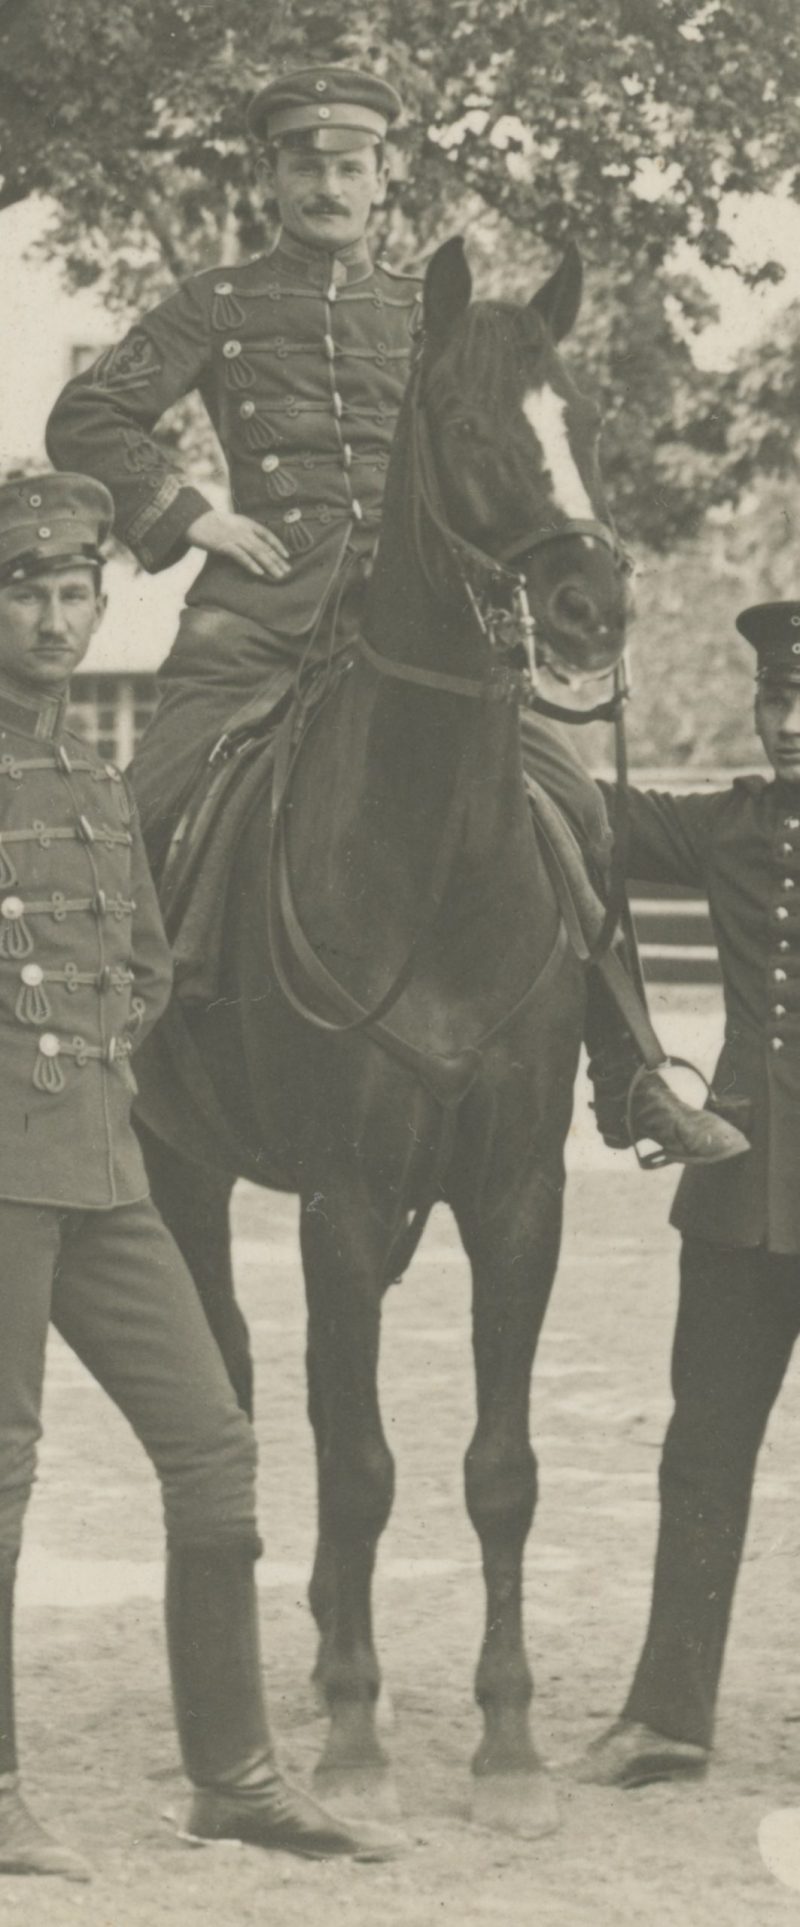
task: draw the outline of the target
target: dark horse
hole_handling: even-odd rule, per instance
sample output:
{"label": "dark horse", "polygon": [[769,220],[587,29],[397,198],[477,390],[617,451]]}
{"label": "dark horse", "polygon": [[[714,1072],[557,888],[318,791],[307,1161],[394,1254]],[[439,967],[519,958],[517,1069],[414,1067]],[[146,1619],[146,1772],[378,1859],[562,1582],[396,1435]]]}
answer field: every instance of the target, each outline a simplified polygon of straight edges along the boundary
{"label": "dark horse", "polygon": [[[461,243],[449,242],[434,255],[425,279],[423,340],[398,426],[387,482],[383,530],[367,596],[363,642],[351,649],[283,774],[269,869],[270,805],[266,798],[242,840],[230,889],[223,996],[193,1024],[222,1105],[269,1183],[297,1191],[307,1300],[309,1408],[318,1457],[318,1546],[309,1596],[321,1639],[316,1673],[331,1719],[320,1772],[327,1790],[384,1784],[387,1764],[374,1724],[380,1678],[371,1625],[371,1584],[377,1545],[393,1504],[393,1463],[381,1423],[377,1379],[382,1296],[412,1246],[415,1223],[438,1197],[451,1207],[472,1269],[477,1422],[465,1459],[466,1503],[481,1544],[487,1596],[486,1629],[475,1685],[485,1727],[474,1762],[474,1810],[531,1833],[553,1824],[552,1798],[528,1728],[532,1682],[522,1639],[522,1558],[536,1500],[536,1465],[529,1439],[530,1373],[559,1253],[566,1137],[585,1005],[582,969],[567,945],[551,877],[536,839],[524,789],[519,710],[521,644],[531,644],[566,677],[608,673],[622,654],[625,608],[622,555],[608,522],[595,456],[597,412],[570,381],[555,347],[578,313],[581,269],[573,248],[526,308],[494,300],[473,304]],[[227,1216],[230,1185],[150,1142],[154,1192],[188,1259],[243,1403],[249,1398],[247,1340],[231,1287]]]}

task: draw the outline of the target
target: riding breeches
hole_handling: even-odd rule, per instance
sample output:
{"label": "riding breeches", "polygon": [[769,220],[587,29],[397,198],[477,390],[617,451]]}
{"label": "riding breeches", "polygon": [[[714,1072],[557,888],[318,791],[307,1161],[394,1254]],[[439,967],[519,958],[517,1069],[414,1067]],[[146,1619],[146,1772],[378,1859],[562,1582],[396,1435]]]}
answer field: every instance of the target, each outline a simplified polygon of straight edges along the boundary
{"label": "riding breeches", "polygon": [[238,1544],[258,1553],[255,1491],[256,1451],[252,1429],[238,1407],[187,1268],[150,1199],[104,1211],[82,1211],[0,1201],[0,1553],[17,1553],[35,1471],[48,1328],[50,1321],[125,1416],[152,1460],[160,1480],[166,1529],[171,1546]]}

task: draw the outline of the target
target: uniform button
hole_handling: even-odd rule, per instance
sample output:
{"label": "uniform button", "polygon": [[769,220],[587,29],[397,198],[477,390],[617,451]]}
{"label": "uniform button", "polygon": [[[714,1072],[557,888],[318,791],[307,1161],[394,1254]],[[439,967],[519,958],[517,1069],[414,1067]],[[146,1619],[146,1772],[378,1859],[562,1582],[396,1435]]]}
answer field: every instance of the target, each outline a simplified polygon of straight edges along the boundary
{"label": "uniform button", "polygon": [[52,532],[49,526],[41,526],[37,531],[38,538],[45,541],[51,537]]}
{"label": "uniform button", "polygon": [[336,301],[337,297],[337,289],[335,283],[331,282],[326,292],[326,299],[332,303]]}
{"label": "uniform button", "polygon": [[95,914],[98,918],[105,917],[107,910],[107,899],[105,891],[101,889],[96,893],[93,906]]}
{"label": "uniform button", "polygon": [[251,400],[246,400],[240,404],[239,414],[242,419],[249,420],[255,413],[255,403]]}
{"label": "uniform button", "polygon": [[348,443],[344,443],[342,453],[345,468],[350,468],[352,461],[352,446]]}
{"label": "uniform button", "polygon": [[37,987],[42,984],[44,977],[44,972],[41,966],[35,963],[27,963],[22,966],[20,974],[21,980],[26,986]]}
{"label": "uniform button", "polygon": [[56,761],[58,766],[63,773],[68,774],[72,774],[72,767],[70,759],[66,750],[63,745],[59,745],[56,752]]}
{"label": "uniform button", "polygon": [[782,1018],[786,1016],[786,1007],[779,1003],[772,1006],[772,1014],[778,1018]]}
{"label": "uniform button", "polygon": [[331,111],[328,107],[322,106],[318,108],[318,119],[327,121],[330,117]]}
{"label": "uniform button", "polygon": [[784,906],[780,905],[775,909],[775,916],[777,920],[784,921],[788,919],[789,913],[788,909]]}
{"label": "uniform button", "polygon": [[222,296],[231,294],[233,291],[233,284],[229,281],[222,281],[214,285],[214,293]]}
{"label": "uniform button", "polygon": [[29,498],[29,507],[36,508],[42,506],[42,496],[38,493],[34,493]]}
{"label": "uniform button", "polygon": [[791,842],[785,841],[780,845],[780,853],[788,856],[793,853],[794,846]]}
{"label": "uniform button", "polygon": [[783,1047],[783,1040],[779,1037],[772,1037],[770,1040],[770,1048],[775,1052],[780,1051]]}
{"label": "uniform button", "polygon": [[93,844],[95,840],[95,834],[91,824],[85,814],[78,817],[77,828],[80,840],[87,844]]}
{"label": "uniform button", "polygon": [[784,878],[782,886],[785,891],[791,891],[795,888],[795,884],[793,878]]}
{"label": "uniform button", "polygon": [[800,818],[794,817],[790,817],[786,819],[785,818],[783,828],[791,830],[795,830],[800,829]]}
{"label": "uniform button", "polygon": [[327,83],[323,78],[319,78],[315,83],[315,90],[320,94],[324,94],[327,90]]}
{"label": "uniform button", "polygon": [[335,353],[335,344],[332,336],[326,333],[323,338],[324,346],[326,354],[329,360],[333,360]]}
{"label": "uniform button", "polygon": [[354,499],[351,505],[351,512],[355,519],[360,522],[363,520],[363,509],[359,501]]}
{"label": "uniform button", "polygon": [[230,339],[223,344],[223,357],[230,359],[236,358],[242,352],[242,345],[240,341],[234,339]]}
{"label": "uniform button", "polygon": [[40,1053],[47,1058],[53,1058],[60,1054],[61,1045],[57,1036],[50,1032],[43,1032],[38,1039],[38,1048]]}
{"label": "uniform button", "polygon": [[284,513],[283,519],[285,524],[293,524],[301,520],[303,511],[299,508],[294,508]]}
{"label": "uniform button", "polygon": [[261,465],[262,470],[266,473],[273,473],[280,465],[280,458],[275,454],[265,456],[262,460]]}
{"label": "uniform button", "polygon": [[780,968],[775,968],[772,973],[774,982],[787,982],[787,975],[786,971]]}
{"label": "uniform button", "polygon": [[117,1055],[117,1039],[112,1036],[109,1041],[106,1047],[105,1060],[109,1065],[113,1064]]}
{"label": "uniform button", "polygon": [[20,897],[11,895],[5,898],[0,906],[0,915],[12,922],[22,917],[24,913],[24,902]]}
{"label": "uniform button", "polygon": [[337,419],[341,419],[343,411],[343,404],[341,395],[335,390],[332,397],[333,411]]}
{"label": "uniform button", "polygon": [[779,952],[784,953],[788,952],[790,948],[789,940],[783,939],[779,941],[777,948],[778,948]]}

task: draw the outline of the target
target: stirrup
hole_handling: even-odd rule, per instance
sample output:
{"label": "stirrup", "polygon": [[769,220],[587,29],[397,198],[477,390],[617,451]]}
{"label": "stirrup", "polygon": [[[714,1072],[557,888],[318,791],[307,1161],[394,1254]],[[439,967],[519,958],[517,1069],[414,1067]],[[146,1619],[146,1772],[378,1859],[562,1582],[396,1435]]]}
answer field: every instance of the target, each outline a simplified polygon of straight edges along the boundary
{"label": "stirrup", "polygon": [[658,1146],[651,1152],[641,1152],[634,1132],[633,1121],[633,1102],[637,1089],[646,1076],[654,1073],[660,1075],[663,1071],[673,1068],[686,1069],[695,1075],[703,1085],[707,1098],[711,1093],[711,1086],[709,1081],[694,1063],[680,1056],[666,1055],[658,1065],[641,1064],[634,1075],[629,1088],[626,1106],[626,1124],[629,1138],[640,1168],[643,1172],[664,1168],[674,1162],[662,1147]]}

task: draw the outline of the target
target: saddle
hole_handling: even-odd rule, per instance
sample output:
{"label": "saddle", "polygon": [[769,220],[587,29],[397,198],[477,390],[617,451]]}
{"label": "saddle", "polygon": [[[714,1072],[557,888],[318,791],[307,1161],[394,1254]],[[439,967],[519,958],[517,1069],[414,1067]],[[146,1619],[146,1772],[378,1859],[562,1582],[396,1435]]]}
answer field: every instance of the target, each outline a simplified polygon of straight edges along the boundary
{"label": "saddle", "polygon": [[279,740],[284,742],[287,758],[331,692],[351,659],[351,651],[344,649],[307,671],[301,687],[293,667],[287,667],[285,687],[275,696],[274,682],[267,697],[256,695],[234,714],[208,756],[172,836],[158,886],[161,913],[173,953],[175,993],[181,1003],[210,1003],[219,992],[228,889],[233,861],[252,814],[274,787]]}

